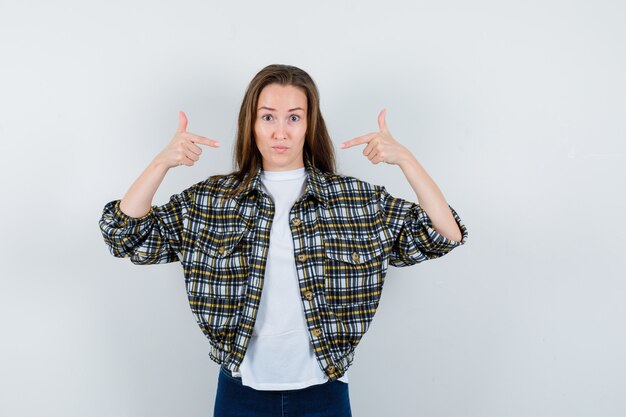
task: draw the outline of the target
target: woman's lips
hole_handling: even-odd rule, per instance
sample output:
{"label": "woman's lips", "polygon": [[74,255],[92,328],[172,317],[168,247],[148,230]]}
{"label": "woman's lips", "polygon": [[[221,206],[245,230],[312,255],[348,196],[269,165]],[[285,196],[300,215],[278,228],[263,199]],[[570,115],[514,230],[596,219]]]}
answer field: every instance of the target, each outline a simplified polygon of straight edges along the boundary
{"label": "woman's lips", "polygon": [[278,152],[280,153],[284,152],[288,149],[287,147],[279,146],[274,146],[273,149]]}

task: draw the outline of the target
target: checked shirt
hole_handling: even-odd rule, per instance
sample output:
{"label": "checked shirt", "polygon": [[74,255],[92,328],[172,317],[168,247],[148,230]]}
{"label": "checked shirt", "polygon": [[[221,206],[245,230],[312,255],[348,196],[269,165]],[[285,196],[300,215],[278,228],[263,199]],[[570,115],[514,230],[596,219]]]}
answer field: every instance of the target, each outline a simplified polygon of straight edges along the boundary
{"label": "checked shirt", "polygon": [[[451,240],[435,231],[428,215],[418,204],[391,196],[385,188],[344,175],[323,173],[305,159],[305,168],[307,175],[305,192],[292,206],[289,218],[302,305],[312,346],[321,369],[332,381],[342,376],[353,361],[355,348],[368,329],[378,307],[388,266],[408,266],[444,255],[467,240],[467,230],[455,210],[449,207],[462,233],[461,243]],[[189,304],[199,326],[209,341],[211,359],[236,372],[244,357],[254,326],[262,292],[274,207],[273,200],[261,189],[260,169],[239,195],[225,199],[225,192],[237,186],[239,181],[232,174],[210,177],[171,197],[167,204],[152,207],[147,214],[139,218],[129,217],[119,209],[120,199],[105,204],[99,226],[112,255],[129,258],[132,263],[142,265],[180,261],[183,267]]]}

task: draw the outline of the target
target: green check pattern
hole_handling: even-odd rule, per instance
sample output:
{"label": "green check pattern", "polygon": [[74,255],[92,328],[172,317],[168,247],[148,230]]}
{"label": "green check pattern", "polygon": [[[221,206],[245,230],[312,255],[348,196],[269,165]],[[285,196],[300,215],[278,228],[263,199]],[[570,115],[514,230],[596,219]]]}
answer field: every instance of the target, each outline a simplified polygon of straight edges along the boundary
{"label": "green check pattern", "polygon": [[[428,215],[418,204],[391,196],[384,187],[370,184],[353,177],[320,172],[307,159],[304,166],[307,174],[305,194],[290,209],[290,225],[294,247],[294,256],[310,340],[320,366],[331,381],[341,377],[353,362],[355,349],[370,325],[378,307],[388,266],[403,267],[440,257],[466,242],[468,233],[455,210],[450,209],[462,233],[462,242],[453,241],[435,231]],[[180,261],[183,267],[189,304],[199,326],[210,342],[210,358],[232,371],[238,370],[251,337],[262,292],[274,207],[271,198],[261,190],[260,169],[239,195],[226,199],[225,192],[238,185],[238,180],[232,175],[210,177],[171,197],[167,204],[152,207],[145,216],[138,218],[127,217],[119,208],[120,200],[109,201],[104,207],[99,226],[112,255],[129,258],[132,263],[140,265]]]}

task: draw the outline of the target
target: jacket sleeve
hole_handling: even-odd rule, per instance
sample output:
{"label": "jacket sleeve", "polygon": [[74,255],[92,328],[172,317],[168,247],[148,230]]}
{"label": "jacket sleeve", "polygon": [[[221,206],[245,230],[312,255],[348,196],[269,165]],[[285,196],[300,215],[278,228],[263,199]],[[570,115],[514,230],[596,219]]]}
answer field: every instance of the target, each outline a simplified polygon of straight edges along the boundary
{"label": "jacket sleeve", "polygon": [[446,254],[456,247],[462,245],[466,242],[468,235],[467,229],[454,209],[448,205],[462,234],[462,238],[460,242],[449,239],[435,230],[428,214],[418,204],[400,198],[396,198],[390,195],[383,186],[376,186],[377,196],[381,215],[391,241],[391,252],[389,264],[397,267],[413,265],[420,262],[440,257]]}
{"label": "jacket sleeve", "polygon": [[137,265],[166,263],[178,261],[183,249],[183,235],[190,208],[194,200],[196,186],[195,185],[178,194],[172,195],[168,203],[161,206],[152,206],[147,214],[138,218],[130,217],[121,211],[119,205],[121,200],[114,200],[107,203],[104,207],[99,223],[104,240],[113,256],[122,258],[129,257],[132,263]]}

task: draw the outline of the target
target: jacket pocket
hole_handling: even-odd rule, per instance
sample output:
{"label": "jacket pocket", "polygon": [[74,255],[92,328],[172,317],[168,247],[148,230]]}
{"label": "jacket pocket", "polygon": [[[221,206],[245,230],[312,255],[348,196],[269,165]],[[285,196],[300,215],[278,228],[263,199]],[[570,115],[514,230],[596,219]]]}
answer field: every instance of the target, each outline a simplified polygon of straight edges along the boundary
{"label": "jacket pocket", "polygon": [[241,296],[248,276],[248,258],[247,253],[249,248],[244,239],[246,231],[242,230],[231,231],[227,232],[223,230],[209,228],[198,231],[194,249],[194,257],[187,284],[187,290],[190,295],[201,295],[222,298],[232,298]]}
{"label": "jacket pocket", "polygon": [[324,278],[326,291],[325,296],[329,305],[352,305],[375,302],[379,301],[387,265],[382,245],[378,237],[367,235],[360,236],[340,236],[324,237]]}
{"label": "jacket pocket", "polygon": [[188,295],[189,304],[198,324],[205,335],[216,344],[222,344],[233,339],[239,321],[241,305],[243,298],[239,297],[235,298],[223,298],[204,296]]}

